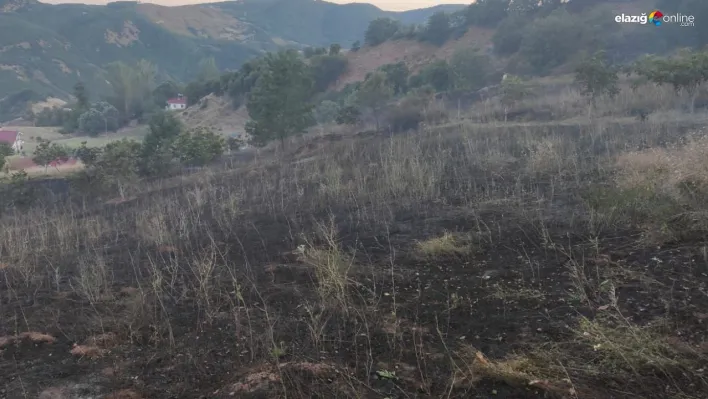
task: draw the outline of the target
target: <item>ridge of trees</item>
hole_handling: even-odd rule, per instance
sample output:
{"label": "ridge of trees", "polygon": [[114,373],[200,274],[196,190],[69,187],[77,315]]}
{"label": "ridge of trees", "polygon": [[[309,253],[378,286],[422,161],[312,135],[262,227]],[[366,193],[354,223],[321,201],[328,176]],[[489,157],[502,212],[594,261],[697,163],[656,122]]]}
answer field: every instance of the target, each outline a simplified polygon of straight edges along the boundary
{"label": "ridge of trees", "polygon": [[[462,10],[451,13],[439,12],[431,16],[425,25],[404,25],[390,18],[379,18],[370,23],[365,33],[365,44],[374,47],[390,40],[405,39],[417,40],[439,46],[450,40],[461,37],[472,26],[495,29],[492,42],[495,54],[502,56],[511,56],[520,73],[544,74],[567,61],[582,50],[592,53],[601,49],[607,52],[608,57],[623,61],[628,61],[644,53],[656,53],[669,50],[676,45],[695,48],[700,48],[708,44],[708,27],[703,25],[689,28],[682,28],[675,24],[648,32],[640,26],[630,26],[620,27],[614,20],[614,14],[608,5],[617,1],[609,0],[478,0]],[[681,12],[702,19],[708,18],[708,3],[697,0],[656,0],[654,5],[665,13]]]}

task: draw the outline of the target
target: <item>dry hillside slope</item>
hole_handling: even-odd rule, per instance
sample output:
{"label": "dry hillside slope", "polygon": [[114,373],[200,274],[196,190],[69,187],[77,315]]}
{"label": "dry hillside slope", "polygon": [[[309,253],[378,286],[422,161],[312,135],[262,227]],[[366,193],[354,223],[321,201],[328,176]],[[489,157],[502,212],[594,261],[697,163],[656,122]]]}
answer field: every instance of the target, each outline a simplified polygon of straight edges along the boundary
{"label": "dry hillside slope", "polygon": [[249,36],[250,25],[224,13],[214,6],[209,5],[169,7],[152,4],[138,4],[138,10],[156,23],[176,33],[191,36],[240,41],[245,41]]}
{"label": "dry hillside slope", "polygon": [[245,105],[234,110],[230,100],[226,97],[219,97],[213,94],[210,94],[202,99],[196,104],[181,112],[178,115],[187,128],[207,127],[226,136],[239,136],[244,137],[245,133],[245,125],[249,118]]}
{"label": "dry hillside slope", "polygon": [[491,45],[491,39],[495,31],[491,29],[472,27],[460,39],[448,41],[445,45],[439,47],[414,40],[402,40],[388,41],[374,47],[364,47],[358,51],[346,53],[350,65],[334,87],[338,91],[348,84],[364,80],[367,74],[374,71],[384,65],[404,61],[414,74],[424,66],[437,59],[449,59],[457,49],[469,47],[485,50]]}

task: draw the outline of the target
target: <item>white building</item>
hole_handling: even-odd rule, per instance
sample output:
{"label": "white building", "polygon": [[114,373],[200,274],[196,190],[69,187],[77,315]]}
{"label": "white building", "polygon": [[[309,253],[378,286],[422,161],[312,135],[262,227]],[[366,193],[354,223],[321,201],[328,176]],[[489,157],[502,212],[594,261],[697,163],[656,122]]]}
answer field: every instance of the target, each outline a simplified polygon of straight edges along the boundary
{"label": "white building", "polygon": [[183,94],[178,94],[178,97],[169,99],[168,98],[167,103],[166,110],[182,110],[186,108],[187,106],[187,98],[182,95]]}

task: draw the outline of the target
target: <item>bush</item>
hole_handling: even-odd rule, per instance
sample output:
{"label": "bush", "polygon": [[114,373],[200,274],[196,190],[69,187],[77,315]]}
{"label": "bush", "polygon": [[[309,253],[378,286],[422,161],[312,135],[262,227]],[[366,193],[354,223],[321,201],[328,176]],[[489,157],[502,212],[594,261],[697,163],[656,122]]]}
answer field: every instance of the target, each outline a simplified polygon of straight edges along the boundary
{"label": "bush", "polygon": [[585,28],[582,21],[564,12],[558,12],[547,17],[533,21],[526,31],[520,45],[520,52],[536,73],[543,74],[549,73],[552,69],[562,64],[578,51],[579,44],[583,43]]}
{"label": "bush", "polygon": [[528,18],[524,18],[523,16],[514,15],[507,18],[502,21],[498,29],[496,30],[492,39],[495,52],[500,55],[510,55],[516,53],[520,49],[528,23]]}
{"label": "bush", "polygon": [[341,55],[318,55],[311,58],[310,67],[314,83],[314,88],[316,92],[323,92],[332,84],[337,81],[337,80],[346,69],[348,64],[347,58]]}
{"label": "bush", "polygon": [[335,119],[336,123],[342,125],[355,125],[360,123],[361,113],[358,107],[350,105],[340,108]]}
{"label": "bush", "polygon": [[400,29],[400,23],[390,18],[379,18],[371,21],[365,33],[365,43],[371,46],[376,46],[392,38]]}
{"label": "bush", "polygon": [[430,17],[424,30],[421,34],[421,40],[426,41],[439,46],[445,43],[449,38],[452,32],[450,15],[444,12],[437,12]]}
{"label": "bush", "polygon": [[400,102],[397,106],[393,107],[388,111],[387,122],[391,130],[395,132],[400,132],[414,130],[420,127],[421,123],[425,122],[429,124],[439,124],[448,120],[448,114],[444,109],[431,105],[432,92],[427,88],[422,88],[415,91]]}
{"label": "bush", "polygon": [[339,113],[340,109],[339,105],[333,101],[327,100],[323,100],[315,109],[315,118],[319,124],[328,123],[334,121]]}
{"label": "bush", "polygon": [[399,132],[417,129],[424,119],[424,115],[421,109],[410,103],[405,102],[393,108],[389,113],[387,120],[391,130],[395,132]]}
{"label": "bush", "polygon": [[173,145],[174,156],[185,166],[203,166],[213,161],[223,154],[226,146],[226,143],[223,137],[205,128],[197,128],[196,130],[181,133],[176,139]]}

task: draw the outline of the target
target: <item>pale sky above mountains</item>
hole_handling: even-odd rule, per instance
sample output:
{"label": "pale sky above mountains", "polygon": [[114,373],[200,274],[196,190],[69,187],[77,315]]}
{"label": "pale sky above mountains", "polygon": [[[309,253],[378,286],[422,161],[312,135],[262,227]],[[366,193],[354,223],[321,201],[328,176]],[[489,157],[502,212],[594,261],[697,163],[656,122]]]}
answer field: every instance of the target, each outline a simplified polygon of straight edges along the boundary
{"label": "pale sky above mountains", "polygon": [[[373,4],[384,10],[399,11],[429,7],[441,4],[468,4],[472,2],[471,0],[377,0],[363,1],[341,0],[328,0],[328,1],[341,4],[355,2],[361,2]],[[216,2],[220,0],[149,0],[143,2],[148,3],[152,3],[169,6]],[[61,3],[105,4],[111,1],[99,0],[43,0],[43,2],[54,4]]]}

